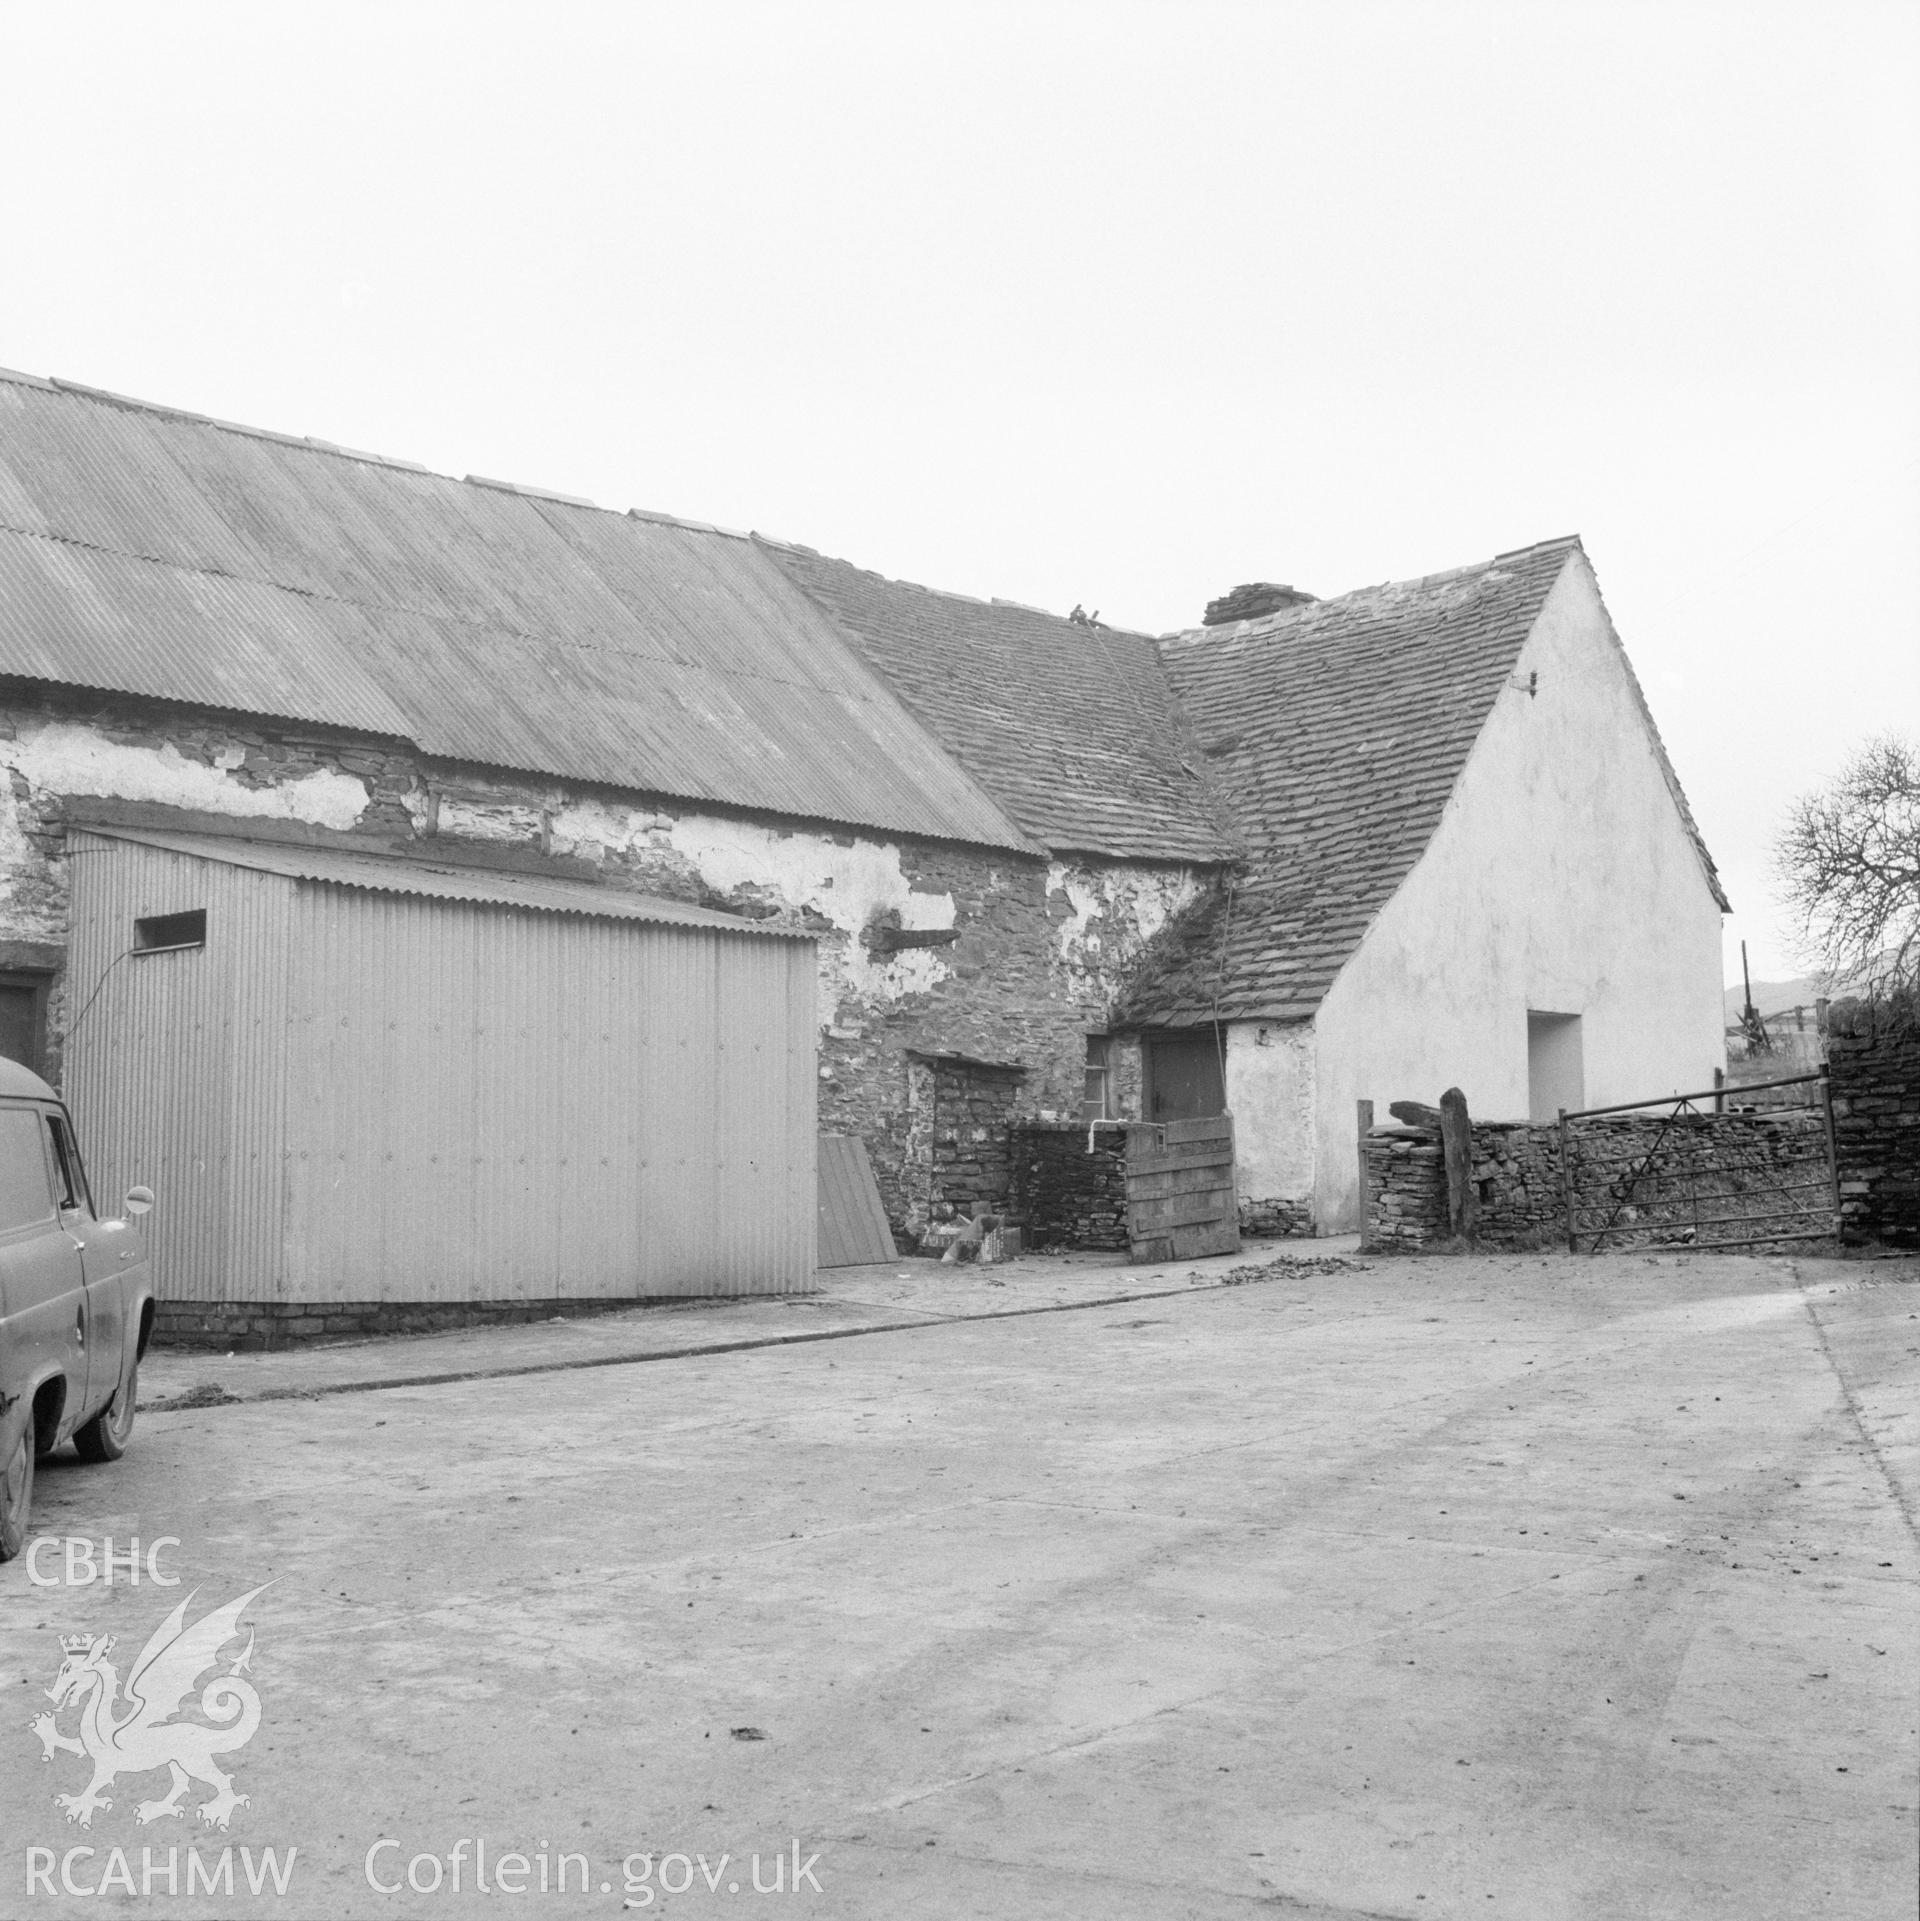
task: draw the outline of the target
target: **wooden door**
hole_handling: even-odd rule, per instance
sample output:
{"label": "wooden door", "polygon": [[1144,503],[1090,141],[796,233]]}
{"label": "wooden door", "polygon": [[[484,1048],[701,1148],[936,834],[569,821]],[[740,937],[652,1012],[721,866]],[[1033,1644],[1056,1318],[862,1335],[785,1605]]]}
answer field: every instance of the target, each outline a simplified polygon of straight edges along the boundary
{"label": "wooden door", "polygon": [[1127,1182],[1130,1259],[1137,1263],[1157,1263],[1238,1251],[1240,1247],[1234,1174],[1234,1143],[1231,1117],[1214,1117],[1129,1128]]}
{"label": "wooden door", "polygon": [[1203,1028],[1159,1031],[1143,1035],[1145,1118],[1158,1123],[1218,1117],[1226,1112],[1219,1040],[1212,1025]]}

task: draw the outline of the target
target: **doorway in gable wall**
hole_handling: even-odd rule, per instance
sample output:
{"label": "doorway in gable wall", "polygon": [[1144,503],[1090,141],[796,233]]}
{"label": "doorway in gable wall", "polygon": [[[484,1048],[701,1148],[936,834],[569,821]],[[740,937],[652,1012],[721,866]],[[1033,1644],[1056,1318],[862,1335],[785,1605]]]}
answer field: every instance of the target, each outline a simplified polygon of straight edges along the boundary
{"label": "doorway in gable wall", "polygon": [[1531,1010],[1527,1014],[1528,1042],[1529,1117],[1533,1122],[1554,1121],[1560,1110],[1580,1110],[1584,1105],[1584,1074],[1580,1015]]}

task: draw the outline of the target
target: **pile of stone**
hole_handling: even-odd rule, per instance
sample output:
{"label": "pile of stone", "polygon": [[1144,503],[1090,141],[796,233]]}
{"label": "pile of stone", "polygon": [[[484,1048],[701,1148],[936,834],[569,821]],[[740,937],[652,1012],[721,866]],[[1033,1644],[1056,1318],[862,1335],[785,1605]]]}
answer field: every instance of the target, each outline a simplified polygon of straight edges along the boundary
{"label": "pile of stone", "polygon": [[1448,1198],[1441,1145],[1436,1135],[1420,1128],[1392,1127],[1372,1129],[1366,1138],[1366,1246],[1381,1250],[1421,1247],[1446,1237],[1448,1232]]}
{"label": "pile of stone", "polygon": [[1203,617],[1203,625],[1211,627],[1260,618],[1296,606],[1313,602],[1317,597],[1289,585],[1267,582],[1243,583],[1230,592],[1207,603]]}

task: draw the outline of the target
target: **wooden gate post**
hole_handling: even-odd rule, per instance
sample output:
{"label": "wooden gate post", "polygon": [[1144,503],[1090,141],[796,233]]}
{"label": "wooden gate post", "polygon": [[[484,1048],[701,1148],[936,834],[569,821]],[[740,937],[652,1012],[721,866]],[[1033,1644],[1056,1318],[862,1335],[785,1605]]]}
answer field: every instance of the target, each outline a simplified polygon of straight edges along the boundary
{"label": "wooden gate post", "polygon": [[1574,1189],[1570,1159],[1570,1142],[1567,1111],[1562,1107],[1558,1111],[1558,1142],[1562,1193],[1566,1220],[1567,1246],[1570,1253],[1578,1252],[1575,1222]]}
{"label": "wooden gate post", "polygon": [[1357,1143],[1359,1167],[1359,1220],[1360,1242],[1363,1249],[1371,1244],[1371,1213],[1367,1141],[1374,1123],[1374,1104],[1370,1099],[1357,1100]]}
{"label": "wooden gate post", "polygon": [[1841,1238],[1843,1223],[1842,1198],[1834,1116],[1830,1061],[1822,1061],[1819,1065],[1819,1081],[1827,1156],[1835,1238]]}
{"label": "wooden gate post", "polygon": [[1440,1098],[1442,1149],[1447,1180],[1449,1233],[1455,1239],[1472,1239],[1478,1227],[1478,1195],[1471,1178],[1472,1166],[1471,1124],[1464,1092],[1456,1086],[1445,1091]]}

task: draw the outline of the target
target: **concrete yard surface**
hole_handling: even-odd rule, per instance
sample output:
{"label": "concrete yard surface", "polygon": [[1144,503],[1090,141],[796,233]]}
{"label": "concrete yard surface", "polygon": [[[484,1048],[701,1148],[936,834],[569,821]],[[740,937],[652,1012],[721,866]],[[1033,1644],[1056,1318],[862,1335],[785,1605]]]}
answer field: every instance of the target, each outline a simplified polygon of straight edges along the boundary
{"label": "concrete yard surface", "polygon": [[[515,1373],[632,1337],[588,1323],[461,1337],[460,1367],[415,1365],[428,1343],[157,1362],[170,1397],[211,1372],[241,1399],[144,1414],[123,1462],[42,1464],[34,1522],[51,1547],[1,1570],[0,1913],[306,1917],[805,1913],[851,1917],[1623,1917],[1903,1921],[1915,1911],[1920,1263],[1540,1255],[1383,1261],[1214,1284],[1260,1252],[1113,1303],[1032,1265],[1004,1290],[1045,1313],[950,1315],[827,1339]],[[215,1792],[196,1778],[171,1810],[164,1758],[129,1757],[84,1827],[54,1803],[87,1787],[91,1750],[42,1757],[36,1715],[85,1748],[74,1704],[49,1707],[64,1636],[110,1634],[120,1683],[171,1607],[189,1623],[262,1585],[216,1670],[258,1692],[258,1733],[219,1759],[241,1796],[223,1830],[196,1817]],[[77,1584],[103,1539],[173,1537],[137,1584]],[[690,1314],[703,1347],[811,1310],[743,1303]],[[878,1271],[843,1311],[904,1322],[934,1281],[889,1304]],[[992,1277],[954,1280],[956,1310]]]}

